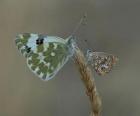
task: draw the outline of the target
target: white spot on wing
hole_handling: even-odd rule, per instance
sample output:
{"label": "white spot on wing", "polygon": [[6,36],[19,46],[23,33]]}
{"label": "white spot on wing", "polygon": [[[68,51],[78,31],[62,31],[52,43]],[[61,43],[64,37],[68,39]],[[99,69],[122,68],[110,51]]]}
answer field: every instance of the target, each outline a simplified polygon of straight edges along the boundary
{"label": "white spot on wing", "polygon": [[48,47],[49,49],[49,44],[47,43],[45,44],[44,45],[44,52],[47,51]]}
{"label": "white spot on wing", "polygon": [[43,53],[37,53],[39,54],[38,59],[40,60],[40,64],[41,62],[45,63],[44,58],[45,60],[45,55],[44,57]]}
{"label": "white spot on wing", "polygon": [[41,72],[39,76],[41,78],[42,78],[44,74]]}
{"label": "white spot on wing", "polygon": [[27,53],[25,52],[23,52],[23,56],[25,57]]}
{"label": "white spot on wing", "polygon": [[32,59],[31,55],[29,58],[28,56],[28,60],[32,60]]}
{"label": "white spot on wing", "polygon": [[50,66],[50,62],[49,62],[45,64],[47,65],[45,66],[49,67]]}
{"label": "white spot on wing", "polygon": [[29,68],[32,69],[30,68],[34,65],[32,64],[28,64]]}
{"label": "white spot on wing", "polygon": [[37,67],[34,71],[36,74],[38,70],[39,72],[39,67]]}
{"label": "white spot on wing", "polygon": [[51,52],[51,56],[55,56],[55,53],[53,52]]}
{"label": "white spot on wing", "polygon": [[37,47],[34,47],[34,53],[38,53],[38,51]]}
{"label": "white spot on wing", "polygon": [[25,50],[25,46],[22,46],[20,49],[20,51],[23,50]]}
{"label": "white spot on wing", "polygon": [[54,47],[54,49],[57,49],[57,44],[55,43],[53,43]]}

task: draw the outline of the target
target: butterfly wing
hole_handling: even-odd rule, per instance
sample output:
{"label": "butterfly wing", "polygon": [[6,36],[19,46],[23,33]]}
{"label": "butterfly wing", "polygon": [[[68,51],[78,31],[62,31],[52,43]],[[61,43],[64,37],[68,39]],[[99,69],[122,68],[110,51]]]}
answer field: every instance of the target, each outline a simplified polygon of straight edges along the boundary
{"label": "butterfly wing", "polygon": [[113,67],[116,63],[118,60],[119,59],[115,56],[114,55],[102,52],[93,52],[94,60],[94,68],[95,70],[98,74],[103,76],[111,71]]}
{"label": "butterfly wing", "polygon": [[103,52],[96,52],[88,51],[87,54],[87,58],[90,63],[91,61],[91,64],[93,68],[97,73],[98,74],[102,76],[103,76],[111,71],[114,65],[117,63],[118,59],[117,57],[111,54],[110,54]]}
{"label": "butterfly wing", "polygon": [[64,39],[58,37],[52,36],[46,36],[48,37],[44,37],[43,43],[41,43],[37,45],[36,46],[27,58],[27,64],[31,71],[37,75],[37,76],[43,80],[48,80],[54,77],[57,73],[63,66],[68,60],[71,55]]}

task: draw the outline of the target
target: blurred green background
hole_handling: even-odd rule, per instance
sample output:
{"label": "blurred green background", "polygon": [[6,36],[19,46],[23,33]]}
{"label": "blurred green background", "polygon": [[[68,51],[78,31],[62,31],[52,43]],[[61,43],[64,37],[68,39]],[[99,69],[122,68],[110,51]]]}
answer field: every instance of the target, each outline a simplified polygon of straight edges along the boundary
{"label": "blurred green background", "polygon": [[79,73],[72,60],[70,60],[58,74],[55,78],[47,82],[40,81],[26,66],[26,60],[19,53],[15,46],[14,42],[15,36],[19,33],[28,32],[41,33],[45,33],[49,35],[56,35],[64,38],[68,37],[84,12],[87,11],[88,19],[88,24],[80,29],[77,34],[78,42],[82,50],[86,51],[87,47],[83,40],[87,39],[91,49],[98,51],[102,51],[114,54],[120,58],[119,62],[112,72],[105,77],[101,77],[95,74],[96,78],[96,84],[103,101],[103,116],[140,116],[140,73],[139,69],[140,61],[140,56],[139,52],[140,46],[140,0],[97,0],[96,2],[91,0],[0,0],[0,62],[1,66],[0,75],[0,116],[89,116],[90,106],[87,96],[86,97],[84,87],[79,77]]}

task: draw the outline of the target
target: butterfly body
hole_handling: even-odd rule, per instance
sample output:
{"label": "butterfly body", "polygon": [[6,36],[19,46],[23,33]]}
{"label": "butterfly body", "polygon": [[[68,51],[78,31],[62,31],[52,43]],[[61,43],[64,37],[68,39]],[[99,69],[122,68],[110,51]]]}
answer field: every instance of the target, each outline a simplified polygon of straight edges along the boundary
{"label": "butterfly body", "polygon": [[69,59],[69,58],[73,56],[75,48],[74,49],[74,45],[75,45],[73,40],[72,37],[65,39],[55,36],[51,36],[35,34],[26,33],[24,34],[20,34],[17,36],[15,41],[18,48],[21,53],[25,56],[27,60],[27,64],[30,70],[43,80],[48,80],[54,77],[57,73],[64,65]]}

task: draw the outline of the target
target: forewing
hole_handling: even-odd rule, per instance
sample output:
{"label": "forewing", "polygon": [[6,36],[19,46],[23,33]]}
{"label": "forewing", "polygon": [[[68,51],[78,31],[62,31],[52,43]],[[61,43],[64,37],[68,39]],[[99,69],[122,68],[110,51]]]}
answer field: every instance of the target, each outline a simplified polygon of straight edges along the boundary
{"label": "forewing", "polygon": [[15,42],[18,49],[21,53],[21,55],[22,53],[24,57],[28,57],[28,56],[36,47],[36,41],[39,37],[40,35],[39,34],[27,33],[22,33],[24,34],[20,34],[16,36],[16,38]]}
{"label": "forewing", "polygon": [[37,76],[43,80],[48,80],[54,77],[58,71],[62,68],[65,63],[66,63],[70,56],[68,50],[67,46],[65,44],[63,39],[63,42],[61,42],[59,38],[55,37],[46,37],[48,38],[45,38],[49,40],[45,40],[43,44],[37,46],[37,49],[32,52],[27,59],[27,64],[29,68],[30,68],[32,72],[36,74]]}

